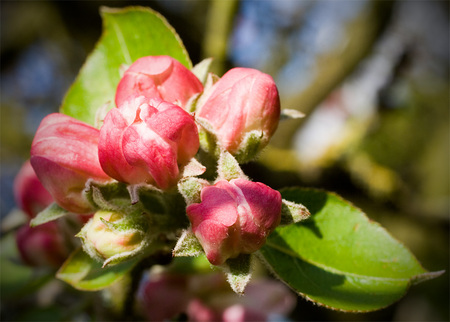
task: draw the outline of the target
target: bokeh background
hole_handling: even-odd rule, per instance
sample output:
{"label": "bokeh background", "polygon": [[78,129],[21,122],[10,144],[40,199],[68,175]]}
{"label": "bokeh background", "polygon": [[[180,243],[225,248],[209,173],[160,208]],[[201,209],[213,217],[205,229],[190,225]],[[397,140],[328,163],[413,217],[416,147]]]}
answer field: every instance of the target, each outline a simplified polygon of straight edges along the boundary
{"label": "bokeh background", "polygon": [[[296,109],[306,114],[306,118],[282,122],[271,144],[256,162],[246,165],[245,170],[252,178],[277,188],[296,185],[322,188],[336,192],[364,210],[370,218],[381,223],[395,237],[407,246],[429,271],[447,270],[442,277],[413,287],[399,303],[380,311],[366,314],[354,314],[331,311],[314,305],[300,298],[289,320],[318,321],[449,321],[449,138],[449,1],[299,0],[212,0],[156,1],[1,1],[1,8],[1,150],[1,215],[4,219],[15,207],[11,184],[23,162],[28,158],[32,138],[42,118],[49,113],[56,112],[66,92],[101,33],[100,6],[121,7],[132,5],[148,6],[160,12],[178,32],[195,64],[207,57],[215,57],[213,71],[220,75],[233,66],[257,68],[273,76],[279,88],[283,108]],[[2,315],[19,320],[31,320],[29,312],[8,312],[8,294],[2,292]],[[34,319],[50,316],[37,314],[59,304],[52,301],[32,310]],[[10,252],[4,242],[1,250],[3,258]],[[2,224],[2,235],[8,234],[8,226]],[[58,313],[51,315],[58,321]]]}

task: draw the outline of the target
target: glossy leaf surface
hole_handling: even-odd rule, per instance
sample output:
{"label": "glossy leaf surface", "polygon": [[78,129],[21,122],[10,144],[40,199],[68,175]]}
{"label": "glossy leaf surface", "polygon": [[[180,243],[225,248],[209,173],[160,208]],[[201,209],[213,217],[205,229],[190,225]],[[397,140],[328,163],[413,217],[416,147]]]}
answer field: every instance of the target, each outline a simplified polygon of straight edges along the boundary
{"label": "glossy leaf surface", "polygon": [[435,277],[441,273],[428,273],[405,247],[391,236],[378,224],[369,220],[360,210],[336,195],[322,191],[293,188],[282,192],[283,198],[306,206],[311,213],[310,219],[297,224],[277,228],[269,237],[266,244],[261,250],[264,259],[278,277],[303,296],[319,304],[332,308],[347,311],[369,311],[386,307],[402,297],[412,283]]}

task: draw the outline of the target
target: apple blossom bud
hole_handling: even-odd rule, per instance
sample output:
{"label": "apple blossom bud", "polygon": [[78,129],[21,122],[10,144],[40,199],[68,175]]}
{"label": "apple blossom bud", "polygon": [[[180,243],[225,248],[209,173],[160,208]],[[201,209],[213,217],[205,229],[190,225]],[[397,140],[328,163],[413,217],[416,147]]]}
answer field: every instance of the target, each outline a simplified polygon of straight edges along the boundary
{"label": "apple blossom bud", "polygon": [[218,82],[213,85],[198,103],[196,115],[200,122],[209,124],[217,138],[219,146],[237,157],[239,162],[247,162],[254,158],[259,151],[266,146],[277,127],[280,115],[280,102],[277,87],[271,76],[254,69],[246,68],[235,68],[228,71]]}
{"label": "apple blossom bud", "polygon": [[152,321],[168,321],[174,317],[184,312],[189,301],[191,295],[188,289],[188,275],[164,274],[152,274],[149,278],[143,279],[138,294],[141,306],[145,315]]}
{"label": "apple blossom bud", "polygon": [[[200,321],[205,322],[222,321],[220,314],[197,298],[193,298],[189,303],[187,307],[186,312],[188,316],[190,321]],[[240,320],[235,322],[241,322]]]}
{"label": "apple blossom bud", "polygon": [[16,241],[19,252],[23,261],[30,266],[49,267],[58,268],[69,255],[69,251],[65,244],[63,235],[59,230],[59,228],[56,221],[43,224],[36,227],[30,227],[27,223],[19,229],[16,234]]}
{"label": "apple blossom bud", "polygon": [[210,263],[214,265],[222,265],[227,259],[237,257],[240,253],[249,254],[255,252],[263,246],[267,237],[280,222],[282,201],[280,193],[261,183],[253,182],[243,179],[234,179],[230,181],[220,180],[214,185],[203,188],[201,195],[201,202],[189,205],[186,211],[192,225],[192,230],[202,246]]}
{"label": "apple blossom bud", "polygon": [[17,205],[21,209],[28,215],[30,219],[34,218],[37,214],[53,202],[53,199],[49,192],[47,191],[39,180],[34,171],[29,160],[22,165],[22,166],[19,172],[15,178],[13,187],[14,195]]}
{"label": "apple blossom bud", "polygon": [[127,70],[118,85],[115,99],[117,108],[129,100],[141,96],[149,98],[157,98],[175,104],[184,108],[189,99],[196,94],[202,92],[203,87],[199,79],[188,69],[176,60],[169,56],[147,56],[136,60]]}
{"label": "apple blossom bud", "polygon": [[134,184],[146,183],[154,185],[164,190],[168,189],[176,185],[180,175],[180,168],[188,164],[198,151],[199,143],[197,127],[192,116],[178,106],[159,100],[149,100],[142,96],[110,110],[100,131],[99,150],[99,157],[101,165],[106,173],[119,181]]}
{"label": "apple blossom bud", "polygon": [[73,118],[59,113],[49,115],[43,119],[37,131],[32,144],[30,162],[40,181],[59,205],[69,211],[76,213],[87,213],[92,211],[92,207],[83,194],[86,182],[91,179],[96,182],[106,182],[112,180],[101,168],[98,158],[98,146],[99,130]]}
{"label": "apple blossom bud", "polygon": [[82,239],[83,248],[91,257],[100,261],[105,265],[110,263],[113,264],[120,262],[136,255],[147,246],[148,242],[147,234],[148,226],[148,219],[145,214],[138,212],[125,213],[101,210],[96,212],[90,221],[85,225],[77,236]]}

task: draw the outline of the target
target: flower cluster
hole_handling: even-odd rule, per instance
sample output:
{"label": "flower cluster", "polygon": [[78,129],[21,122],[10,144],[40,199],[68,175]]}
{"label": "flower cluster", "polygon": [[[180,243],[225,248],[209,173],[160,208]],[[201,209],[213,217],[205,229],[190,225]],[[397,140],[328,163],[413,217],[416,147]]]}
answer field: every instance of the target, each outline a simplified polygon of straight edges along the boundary
{"label": "flower cluster", "polygon": [[[104,116],[99,128],[59,113],[50,114],[42,120],[32,144],[30,162],[40,182],[50,194],[55,203],[65,211],[78,214],[94,214],[77,235],[81,240],[84,250],[93,258],[102,262],[104,266],[113,264],[166,247],[175,248],[174,256],[192,255],[192,246],[205,253],[210,264],[226,267],[230,265],[228,260],[250,255],[262,247],[267,237],[281,222],[283,203],[280,193],[262,183],[253,182],[244,175],[239,164],[252,161],[267,144],[277,127],[280,116],[280,104],[276,85],[270,76],[254,69],[233,68],[221,78],[209,73],[204,85],[193,72],[169,56],[147,56],[139,59],[126,70],[117,87],[115,105]],[[177,242],[172,236],[181,235]]]}

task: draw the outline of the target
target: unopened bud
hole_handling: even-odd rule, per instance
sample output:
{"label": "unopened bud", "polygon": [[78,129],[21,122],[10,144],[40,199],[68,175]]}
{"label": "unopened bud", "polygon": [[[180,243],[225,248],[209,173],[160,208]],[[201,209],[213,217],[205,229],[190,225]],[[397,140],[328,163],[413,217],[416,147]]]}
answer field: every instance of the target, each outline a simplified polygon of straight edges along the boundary
{"label": "unopened bud", "polygon": [[66,210],[76,213],[87,213],[92,212],[93,208],[83,193],[87,181],[91,180],[95,182],[107,182],[112,180],[101,168],[98,157],[98,147],[99,131],[87,124],[63,114],[53,113],[43,119],[37,131],[32,144],[30,161],[33,168],[42,185],[47,189],[57,203]]}
{"label": "unopened bud", "polygon": [[160,99],[175,104],[184,108],[189,99],[203,90],[203,87],[199,79],[188,69],[175,59],[169,56],[146,56],[137,60],[127,69],[118,85],[115,99],[117,108],[128,100],[141,96]]}
{"label": "unopened bud", "polygon": [[131,184],[147,183],[164,190],[170,189],[176,185],[181,175],[181,168],[187,165],[198,151],[199,141],[197,127],[192,116],[180,107],[170,103],[159,100],[149,100],[142,96],[122,104],[119,108],[114,108],[107,114],[100,132],[99,148],[98,152],[101,165],[106,173],[117,180]]}
{"label": "unopened bud", "polygon": [[84,250],[92,257],[104,263],[104,266],[111,264],[115,264],[140,254],[149,243],[147,231],[149,222],[145,214],[137,212],[129,214],[102,210],[96,212],[92,219],[86,224],[78,235],[82,240]]}
{"label": "unopened bud", "polygon": [[[247,162],[253,159],[268,143],[278,125],[280,114],[280,102],[277,87],[271,76],[254,69],[246,68],[234,68],[227,72],[206,94],[204,99],[200,99],[197,107],[196,114],[200,124],[208,131],[213,132],[217,139],[219,147],[228,151],[237,158],[240,163]],[[204,147],[207,151],[209,147]]]}
{"label": "unopened bud", "polygon": [[221,265],[229,258],[234,258],[241,254],[250,254],[261,248],[265,242],[266,238],[280,222],[282,201],[280,193],[261,183],[253,182],[243,179],[234,179],[230,181],[220,180],[215,185],[203,188],[201,195],[201,202],[193,204],[187,207],[187,213],[192,225],[192,230],[202,246],[209,261],[214,265]]}

